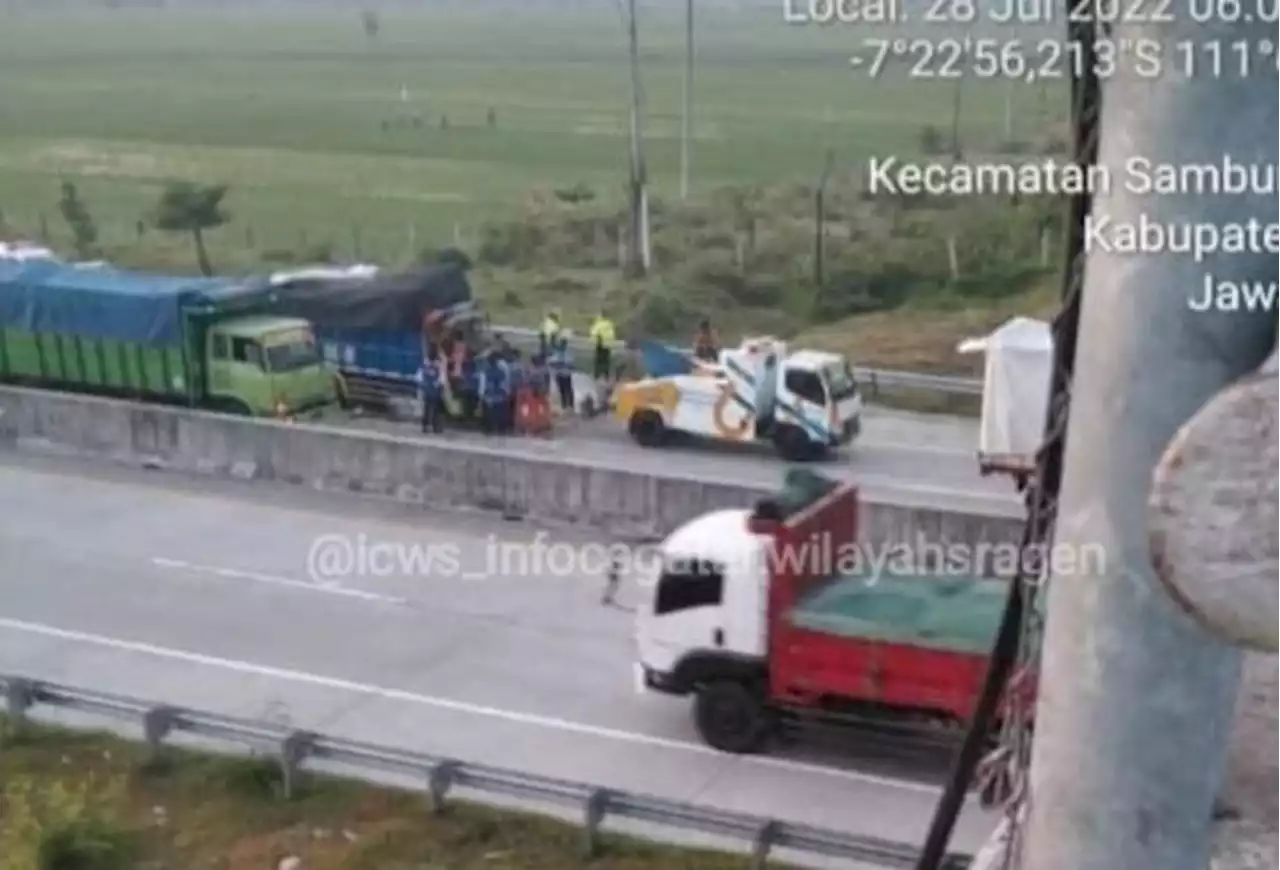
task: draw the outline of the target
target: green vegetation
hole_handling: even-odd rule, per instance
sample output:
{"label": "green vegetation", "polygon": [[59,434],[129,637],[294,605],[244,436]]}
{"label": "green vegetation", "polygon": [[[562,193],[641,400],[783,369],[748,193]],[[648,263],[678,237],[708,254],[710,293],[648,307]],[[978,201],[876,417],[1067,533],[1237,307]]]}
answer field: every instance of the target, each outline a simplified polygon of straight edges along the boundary
{"label": "green vegetation", "polygon": [[278,766],[266,758],[226,758],[168,749],[159,759],[148,758],[145,748],[110,736],[27,725],[19,736],[8,736],[0,753],[0,853],[5,870],[141,870],[148,867],[192,870],[274,870],[285,857],[296,856],[305,870],[385,870],[389,868],[484,868],[488,870],[560,870],[585,865],[597,870],[729,870],[743,866],[742,856],[664,847],[619,837],[602,837],[598,853],[588,865],[582,860],[582,834],[576,827],[529,815],[504,812],[452,802],[443,814],[429,814],[425,796],[317,776],[306,776],[291,801],[282,799]]}
{"label": "green vegetation", "polygon": [[187,182],[171,182],[162,192],[154,217],[154,226],[162,231],[191,234],[194,243],[198,266],[203,275],[210,276],[214,274],[205,243],[205,233],[229,223],[230,217],[221,207],[228,190],[226,185],[201,186]]}
{"label": "green vegetation", "polygon": [[[766,330],[790,335],[840,322],[851,332],[868,312],[902,312],[904,323],[927,329],[936,312],[1020,310],[1055,269],[1058,204],[1046,201],[921,201],[865,195],[862,180],[869,157],[951,153],[956,105],[958,144],[966,156],[1042,153],[1062,146],[1052,120],[1063,112],[1062,88],[1029,86],[1012,91],[1013,124],[1007,130],[1004,84],[909,81],[894,68],[873,81],[847,63],[860,40],[849,28],[788,27],[775,7],[746,11],[709,5],[700,13],[692,192],[688,202],[678,197],[682,40],[680,3],[646,11],[642,24],[647,156],[652,184],[654,272],[645,280],[625,280],[619,267],[626,230],[627,78],[624,33],[611,2],[557,13],[546,9],[361,10],[196,11],[145,9],[49,14],[17,7],[0,19],[0,211],[11,235],[41,236],[60,249],[78,252],[89,237],[50,218],[62,181],[70,181],[93,218],[93,247],[112,262],[144,268],[238,272],[320,261],[376,261],[390,266],[462,253],[476,264],[475,283],[498,322],[533,324],[543,306],[558,305],[577,326],[603,304],[633,331],[683,339],[697,315],[712,314],[725,334]],[[880,352],[914,342],[913,333],[882,335],[849,349],[858,363],[887,365]],[[188,202],[156,219],[176,190],[226,194],[197,222]],[[950,371],[947,336],[920,365]],[[818,262],[817,186],[830,160]]]}

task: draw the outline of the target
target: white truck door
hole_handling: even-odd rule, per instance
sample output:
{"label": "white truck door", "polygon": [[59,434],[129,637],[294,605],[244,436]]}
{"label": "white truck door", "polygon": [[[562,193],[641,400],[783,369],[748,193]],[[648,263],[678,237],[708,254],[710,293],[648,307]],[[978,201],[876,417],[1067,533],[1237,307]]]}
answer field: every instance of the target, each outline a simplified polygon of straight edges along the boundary
{"label": "white truck door", "polygon": [[725,639],[724,647],[728,650],[742,655],[765,656],[767,647],[768,603],[770,555],[766,539],[753,535],[748,537],[748,550],[743,557],[728,566],[723,607]]}

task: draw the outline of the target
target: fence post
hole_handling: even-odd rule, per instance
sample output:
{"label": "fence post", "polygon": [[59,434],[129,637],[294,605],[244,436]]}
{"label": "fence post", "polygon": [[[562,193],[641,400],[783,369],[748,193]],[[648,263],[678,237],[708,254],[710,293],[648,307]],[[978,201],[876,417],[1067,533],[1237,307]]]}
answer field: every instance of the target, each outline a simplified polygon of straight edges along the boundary
{"label": "fence post", "polygon": [[6,681],[6,713],[11,729],[11,736],[15,737],[20,736],[26,721],[28,711],[35,702],[35,694],[34,687],[31,682],[27,680],[14,678]]}
{"label": "fence post", "polygon": [[751,870],[766,870],[769,856],[778,834],[779,826],[775,820],[768,820],[757,833],[753,843],[753,849],[751,863]]}
{"label": "fence post", "polygon": [[442,814],[446,806],[445,802],[447,795],[455,780],[458,767],[458,762],[447,760],[432,766],[427,775],[428,797],[430,812],[434,815]]}
{"label": "fence post", "polygon": [[144,740],[148,750],[148,761],[153,763],[159,760],[163,751],[163,742],[172,730],[175,722],[177,712],[174,708],[166,706],[158,706],[150,709],[144,714],[143,721]]}
{"label": "fence post", "polygon": [[586,797],[584,804],[583,843],[583,858],[590,859],[596,857],[599,851],[599,828],[606,814],[611,792],[605,789],[596,788],[590,791]]}
{"label": "fence post", "polygon": [[301,765],[312,751],[316,739],[314,734],[299,731],[289,734],[282,742],[280,748],[280,761],[282,777],[282,797],[286,800],[291,800],[296,794]]}

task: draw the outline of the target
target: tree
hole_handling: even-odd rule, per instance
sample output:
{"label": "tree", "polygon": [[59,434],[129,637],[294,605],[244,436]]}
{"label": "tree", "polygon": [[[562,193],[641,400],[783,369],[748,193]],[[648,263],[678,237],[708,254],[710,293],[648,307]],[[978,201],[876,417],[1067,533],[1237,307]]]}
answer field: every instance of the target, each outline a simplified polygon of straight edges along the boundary
{"label": "tree", "polygon": [[367,10],[362,13],[362,23],[364,31],[367,37],[372,40],[377,38],[380,32],[380,19],[376,11]]}
{"label": "tree", "polygon": [[98,239],[98,231],[85,203],[80,199],[76,186],[71,181],[63,181],[59,206],[60,213],[72,231],[76,253],[82,260],[92,256]]}
{"label": "tree", "polygon": [[205,231],[222,226],[229,222],[230,216],[223,208],[223,201],[229,189],[227,185],[204,186],[189,182],[173,182],[166,186],[156,207],[153,222],[157,229],[169,232],[188,232],[192,234],[201,273],[206,276],[213,276],[213,270],[209,260],[204,238]]}

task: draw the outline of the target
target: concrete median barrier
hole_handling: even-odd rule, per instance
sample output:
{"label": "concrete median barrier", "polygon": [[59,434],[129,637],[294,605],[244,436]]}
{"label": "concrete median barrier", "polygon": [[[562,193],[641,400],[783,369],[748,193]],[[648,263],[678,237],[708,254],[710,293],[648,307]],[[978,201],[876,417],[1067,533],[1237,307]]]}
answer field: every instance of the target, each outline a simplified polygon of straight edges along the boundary
{"label": "concrete median barrier", "polygon": [[[0,386],[0,447],[58,453],[185,473],[274,482],[392,499],[425,507],[485,510],[545,522],[582,526],[617,535],[658,536],[706,510],[747,506],[767,493],[760,488],[710,480],[656,476],[589,464],[506,453],[488,446],[433,442],[415,437],[225,416],[191,410]],[[868,502],[862,514],[863,537],[868,546],[917,545],[924,541],[965,546],[1014,544],[1020,536],[1021,522],[1013,518]]]}

